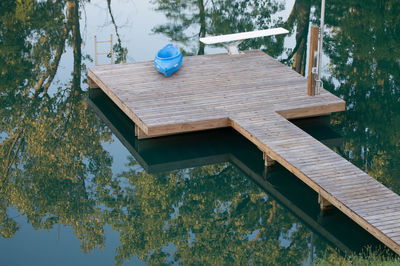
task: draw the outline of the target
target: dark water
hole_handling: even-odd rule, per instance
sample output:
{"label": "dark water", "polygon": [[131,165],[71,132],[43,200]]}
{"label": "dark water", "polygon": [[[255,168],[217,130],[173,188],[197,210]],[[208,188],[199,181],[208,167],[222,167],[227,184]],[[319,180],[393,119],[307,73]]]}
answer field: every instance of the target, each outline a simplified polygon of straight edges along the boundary
{"label": "dark water", "polygon": [[[232,130],[228,129],[139,141],[133,135],[133,124],[98,91],[87,92],[86,68],[94,65],[94,34],[101,41],[113,34],[115,63],[151,60],[158,49],[172,41],[187,55],[224,52],[221,47],[204,47],[198,43],[199,36],[239,32],[284,25],[292,33],[287,36],[254,39],[242,43],[241,49],[261,49],[301,73],[306,73],[308,29],[310,23],[318,24],[320,1],[225,1],[181,0],[133,1],[123,0],[69,1],[1,0],[0,5],[0,172],[0,265],[96,265],[161,263],[182,264],[311,264],[325,253],[333,256],[362,250],[366,247],[380,248],[378,242],[336,210],[324,216],[320,213],[315,193],[279,165],[265,172],[260,151]],[[396,1],[338,1],[327,2],[326,20],[328,28],[324,44],[324,87],[347,101],[347,111],[319,119],[292,121],[400,195],[400,3]],[[98,61],[105,64],[111,60],[102,54]],[[110,48],[105,44],[98,47],[103,52]]]}

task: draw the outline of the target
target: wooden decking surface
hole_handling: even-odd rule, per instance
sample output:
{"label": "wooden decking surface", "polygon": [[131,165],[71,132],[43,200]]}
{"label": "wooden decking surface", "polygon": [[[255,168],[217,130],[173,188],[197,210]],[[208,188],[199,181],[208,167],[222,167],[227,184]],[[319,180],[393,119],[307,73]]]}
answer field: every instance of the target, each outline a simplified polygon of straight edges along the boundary
{"label": "wooden decking surface", "polygon": [[[367,232],[361,232],[362,228],[337,216],[336,212],[326,216],[321,216],[315,208],[318,204],[310,195],[309,191],[305,189],[305,185],[300,184],[291,178],[289,174],[280,167],[273,167],[266,171],[259,166],[263,159],[255,147],[251,147],[248,142],[242,137],[228,129],[215,130],[162,138],[140,140],[132,136],[133,124],[108,97],[97,90],[91,90],[91,96],[87,101],[93,110],[109,128],[125,147],[148,173],[154,174],[220,163],[229,162],[237,167],[241,171],[265,190],[268,194],[273,196],[277,201],[316,233],[322,236],[343,252],[347,254],[358,253],[365,247],[369,246],[379,248],[371,239],[372,235],[367,236]],[[342,139],[330,129],[323,125],[322,119],[309,119],[300,121],[296,121],[296,125],[300,124],[303,128],[312,129],[315,125],[323,135],[319,135],[318,140],[331,148],[341,144]],[[310,130],[315,134],[314,130]]]}
{"label": "wooden decking surface", "polygon": [[99,86],[140,129],[140,136],[149,137],[215,128],[231,126],[252,142],[269,157],[277,161],[316,191],[323,198],[327,200],[394,251],[400,255],[400,197],[346,160],[291,123],[286,119],[321,115],[344,110],[345,104],[342,100],[323,89],[320,95],[311,97],[306,94],[306,79],[260,51],[249,51],[242,55],[230,56],[225,54],[190,57],[185,57],[181,69],[168,79],[155,71],[152,62],[148,62],[97,67],[89,69],[88,75],[91,86]]}

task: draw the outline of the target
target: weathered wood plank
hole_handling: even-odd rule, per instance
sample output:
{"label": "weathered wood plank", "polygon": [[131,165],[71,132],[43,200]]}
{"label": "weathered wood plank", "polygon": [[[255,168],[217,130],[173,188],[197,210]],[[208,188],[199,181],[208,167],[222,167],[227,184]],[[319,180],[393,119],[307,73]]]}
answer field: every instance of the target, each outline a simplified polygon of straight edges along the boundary
{"label": "weathered wood plank", "polygon": [[274,161],[278,162],[318,193],[322,208],[333,205],[390,248],[400,255],[400,228],[395,220],[400,217],[400,197],[382,185],[374,179],[291,123],[287,119],[322,115],[344,110],[346,102],[322,89],[321,94],[311,97],[307,95],[307,79],[260,51],[249,51],[239,56],[229,56],[225,54],[185,57],[182,68],[168,79],[161,75],[153,68],[153,62],[147,62],[96,67],[88,70],[90,87],[100,87],[136,125],[136,135],[140,138],[151,137],[223,127],[232,127],[263,151],[267,167]]}

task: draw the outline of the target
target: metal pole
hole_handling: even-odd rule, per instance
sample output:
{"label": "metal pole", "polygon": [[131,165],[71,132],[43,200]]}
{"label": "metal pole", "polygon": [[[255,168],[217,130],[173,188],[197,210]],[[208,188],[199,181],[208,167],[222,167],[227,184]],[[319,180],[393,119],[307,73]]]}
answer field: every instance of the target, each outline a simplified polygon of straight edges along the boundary
{"label": "metal pole", "polygon": [[114,62],[113,46],[113,36],[111,33],[110,38],[110,46],[111,60],[111,64],[115,63]]}
{"label": "metal pole", "polygon": [[323,35],[324,29],[325,4],[325,0],[322,0],[321,5],[321,12],[320,31],[319,50],[318,65],[318,69],[317,88],[317,94],[321,93],[320,92],[320,88],[322,87],[321,75],[322,59]]}
{"label": "metal pole", "polygon": [[97,50],[97,38],[98,37],[94,36],[94,44],[95,48],[94,46],[95,50],[95,65],[98,65]]}

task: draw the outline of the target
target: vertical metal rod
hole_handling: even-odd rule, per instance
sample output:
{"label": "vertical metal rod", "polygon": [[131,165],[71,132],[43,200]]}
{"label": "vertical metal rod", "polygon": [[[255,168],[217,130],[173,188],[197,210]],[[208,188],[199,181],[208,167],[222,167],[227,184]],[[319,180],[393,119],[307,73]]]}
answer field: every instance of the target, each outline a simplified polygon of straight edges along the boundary
{"label": "vertical metal rod", "polygon": [[98,37],[94,36],[94,40],[95,52],[95,65],[98,65],[98,60],[97,55],[98,57],[97,52],[97,38]]}
{"label": "vertical metal rod", "polygon": [[115,63],[114,62],[113,46],[113,36],[111,33],[110,38],[110,48],[111,60],[111,64]]}
{"label": "vertical metal rod", "polygon": [[323,41],[324,25],[325,7],[325,0],[322,0],[321,5],[321,12],[320,31],[320,37],[319,48],[318,67],[318,77],[317,94],[319,94],[321,85],[322,85],[321,80],[321,76],[322,58],[322,53]]}

